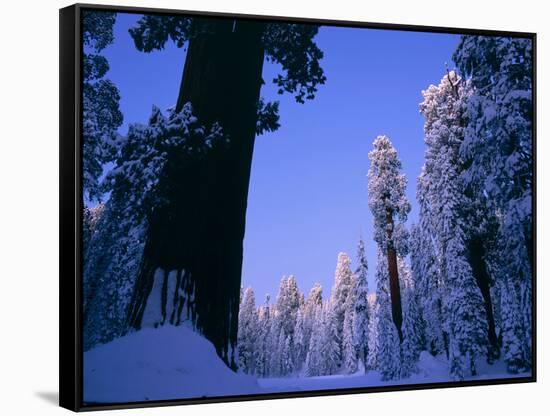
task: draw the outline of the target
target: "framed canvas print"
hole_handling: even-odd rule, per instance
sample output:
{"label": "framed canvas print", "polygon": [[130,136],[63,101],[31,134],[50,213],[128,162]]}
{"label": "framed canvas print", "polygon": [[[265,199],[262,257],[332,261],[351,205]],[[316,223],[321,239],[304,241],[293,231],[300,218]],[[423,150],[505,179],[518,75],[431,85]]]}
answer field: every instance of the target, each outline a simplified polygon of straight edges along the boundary
{"label": "framed canvas print", "polygon": [[90,5],[75,5],[60,10],[60,404],[72,410],[105,409],[535,381],[535,34]]}

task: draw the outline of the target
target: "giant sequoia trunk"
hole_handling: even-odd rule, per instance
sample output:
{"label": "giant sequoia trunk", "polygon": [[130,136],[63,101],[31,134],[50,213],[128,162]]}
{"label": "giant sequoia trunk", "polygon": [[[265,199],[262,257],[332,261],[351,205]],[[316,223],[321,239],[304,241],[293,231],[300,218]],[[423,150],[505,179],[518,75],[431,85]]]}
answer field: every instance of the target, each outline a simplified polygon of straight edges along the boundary
{"label": "giant sequoia trunk", "polygon": [[185,103],[191,102],[194,113],[203,125],[218,122],[231,140],[227,147],[216,148],[202,160],[169,164],[163,179],[167,192],[167,203],[151,215],[144,256],[129,313],[129,324],[136,328],[161,325],[167,323],[178,324],[188,318],[214,345],[219,355],[231,368],[236,368],[235,354],[246,208],[262,72],[264,49],[261,41],[264,25],[256,22],[220,20],[212,24],[210,32],[198,35],[190,41],[176,108],[179,112]]}
{"label": "giant sequoia trunk", "polygon": [[[402,326],[402,311],[399,279],[396,249],[393,247],[388,248],[387,256],[389,277],[390,289],[390,295],[392,310],[392,318],[395,325],[401,342],[403,341]],[[387,217],[388,230],[387,232],[389,241],[392,241],[394,224],[392,212],[388,210]]]}
{"label": "giant sequoia trunk", "polygon": [[489,274],[487,270],[484,258],[485,254],[485,249],[481,237],[477,236],[471,239],[468,243],[469,262],[472,268],[472,272],[483,298],[488,326],[488,331],[487,335],[489,344],[488,359],[493,360],[499,357],[499,347],[495,327],[495,322],[490,289],[491,281]]}

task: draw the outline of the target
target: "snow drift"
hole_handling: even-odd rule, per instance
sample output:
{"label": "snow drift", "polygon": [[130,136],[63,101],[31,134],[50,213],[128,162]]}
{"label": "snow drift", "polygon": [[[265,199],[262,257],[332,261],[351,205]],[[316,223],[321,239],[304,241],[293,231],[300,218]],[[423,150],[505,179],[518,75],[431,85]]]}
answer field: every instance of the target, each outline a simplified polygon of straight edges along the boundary
{"label": "snow drift", "polygon": [[213,397],[259,393],[260,389],[255,378],[234,372],[226,366],[216,353],[214,346],[206,339],[185,326],[167,326],[157,329],[145,329],[96,347],[84,353],[84,402],[88,404],[95,403],[125,402]]}

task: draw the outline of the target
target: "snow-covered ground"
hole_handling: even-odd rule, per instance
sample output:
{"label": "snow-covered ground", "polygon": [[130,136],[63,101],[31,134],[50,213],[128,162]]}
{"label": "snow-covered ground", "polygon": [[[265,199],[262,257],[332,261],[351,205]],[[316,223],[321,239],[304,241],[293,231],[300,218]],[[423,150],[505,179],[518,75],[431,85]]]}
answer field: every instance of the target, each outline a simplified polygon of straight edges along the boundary
{"label": "snow-covered ground", "polygon": [[[382,382],[380,373],[376,371],[369,371],[366,375],[363,371],[350,375],[337,375],[313,377],[302,377],[268,378],[258,380],[262,389],[272,392],[283,392],[302,391],[323,390],[345,388],[354,388],[395,385],[449,382],[449,371],[444,356],[434,357],[426,352],[422,352],[418,365],[419,369],[418,373],[408,378]],[[492,379],[531,376],[527,372],[514,375],[507,373],[504,362],[497,362],[492,365],[487,364],[485,360],[481,360],[477,363],[478,375],[467,379],[472,380]]]}
{"label": "snow-covered ground", "polygon": [[[447,365],[443,357],[434,357],[423,352],[419,364],[419,372],[410,378],[383,383],[378,372],[372,371],[367,374],[339,375],[312,377],[295,377],[259,379],[231,371],[217,355],[212,343],[185,326],[166,326],[159,329],[144,329],[95,348],[84,353],[84,400],[87,404],[212,397],[251,394],[378,386],[382,385],[420,383],[449,381]],[[480,360],[478,367],[479,375],[473,379],[489,379],[511,377],[506,371],[503,363],[499,362],[491,366]],[[530,374],[517,374],[518,378]]]}
{"label": "snow-covered ground", "polygon": [[144,329],[95,348],[84,353],[84,403],[104,403],[193,398],[262,393],[255,377],[232,372],[216,354],[214,346],[207,340],[189,328],[182,326],[167,326],[157,329]]}

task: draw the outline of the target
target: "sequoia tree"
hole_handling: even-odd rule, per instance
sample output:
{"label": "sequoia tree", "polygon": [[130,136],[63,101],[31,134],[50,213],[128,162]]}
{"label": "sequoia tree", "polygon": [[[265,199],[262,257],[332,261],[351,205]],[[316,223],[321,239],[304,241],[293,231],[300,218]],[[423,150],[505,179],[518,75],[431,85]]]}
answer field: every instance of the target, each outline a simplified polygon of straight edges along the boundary
{"label": "sequoia tree", "polygon": [[398,254],[404,257],[408,251],[408,233],[404,225],[411,208],[405,193],[407,181],[405,177],[401,172],[401,162],[398,158],[396,150],[387,136],[378,136],[373,144],[374,148],[369,154],[371,165],[368,173],[369,181],[369,206],[374,218],[375,240],[381,253],[387,256],[387,263],[389,278],[389,289],[391,301],[392,318],[401,341],[403,340],[402,327],[402,312],[400,286],[397,259]]}
{"label": "sequoia tree", "polygon": [[[319,62],[323,54],[312,40],[319,29],[315,25],[283,24],[259,20],[148,15],[142,17],[130,31],[137,49],[146,53],[164,48],[169,39],[181,48],[188,48],[175,111],[180,111],[190,102],[194,113],[204,126],[219,124],[228,140],[228,145],[217,147],[199,160],[167,165],[160,178],[159,187],[165,190],[163,205],[149,212],[144,253],[128,314],[128,325],[137,329],[142,326],[143,314],[158,270],[164,277],[164,287],[169,287],[169,271],[176,271],[174,293],[185,293],[188,315],[197,329],[213,342],[219,355],[229,365],[235,369],[235,349],[237,341],[237,322],[246,212],[250,173],[255,135],[266,130],[275,130],[278,126],[278,103],[265,103],[260,97],[263,64],[265,59],[281,64],[282,73],[273,80],[281,93],[288,92],[294,95],[297,102],[313,99],[318,86],[326,81]],[[163,303],[175,301],[177,297],[167,296],[163,290]]]}
{"label": "sequoia tree", "polygon": [[509,371],[514,372],[529,370],[532,365],[532,284],[534,263],[533,224],[533,114],[534,110],[533,91],[533,43],[531,39],[488,36],[463,36],[453,56],[463,76],[471,82],[474,90],[466,109],[467,122],[460,155],[468,166],[463,179],[475,199],[483,201],[496,220],[497,231],[495,239],[492,267],[496,288],[500,294],[502,350]]}

